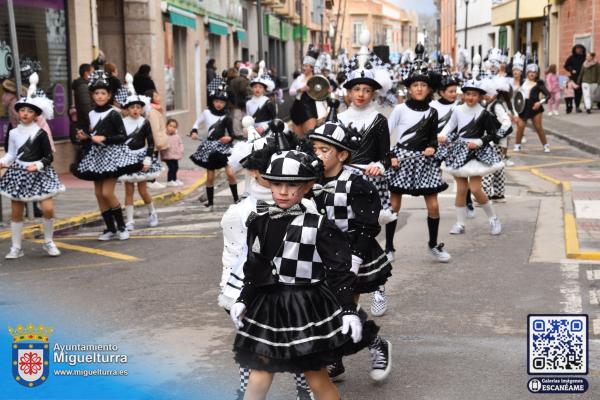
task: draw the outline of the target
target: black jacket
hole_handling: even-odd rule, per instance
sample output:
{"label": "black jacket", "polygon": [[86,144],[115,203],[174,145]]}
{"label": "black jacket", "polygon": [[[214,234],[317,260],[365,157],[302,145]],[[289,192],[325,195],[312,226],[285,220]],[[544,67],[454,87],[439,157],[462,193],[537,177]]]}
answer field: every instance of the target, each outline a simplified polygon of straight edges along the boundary
{"label": "black jacket", "polygon": [[156,90],[155,82],[148,76],[144,76],[136,75],[134,76],[133,85],[136,93],[142,95],[146,95],[147,90]]}
{"label": "black jacket", "polygon": [[[125,142],[128,137],[121,117],[118,111],[113,109],[100,121],[96,125],[92,131],[87,133],[95,136],[97,135],[106,137],[104,144],[110,145],[111,144],[121,144]],[[87,131],[89,131],[88,127]]]}
{"label": "black jacket", "polygon": [[17,159],[24,162],[32,162],[41,161],[45,168],[53,162],[53,155],[52,150],[47,133],[41,128],[34,137],[27,140],[17,151],[18,156]]}
{"label": "black jacket", "polygon": [[146,156],[151,157],[154,152],[154,144],[152,131],[148,120],[144,120],[142,126],[128,136],[128,145],[131,150],[137,150],[147,146]]}
{"label": "black jacket", "polygon": [[355,164],[368,164],[372,162],[381,162],[386,167],[390,165],[390,137],[387,119],[382,114],[378,114],[373,121],[370,127],[367,127],[365,132],[359,132],[361,136],[361,144],[359,149],[352,153],[352,162]]}
{"label": "black jacket", "polygon": [[[567,70],[571,75],[571,79],[576,81],[586,57],[586,50],[584,46],[580,44],[578,44],[572,47],[572,55],[568,57],[564,65],[565,70]],[[576,51],[577,47],[583,49],[582,54],[577,54]],[[575,71],[575,73],[572,72]]]}
{"label": "black jacket", "polygon": [[92,102],[87,80],[80,77],[72,82],[72,87],[74,98],[74,102],[77,113],[77,122],[76,127],[80,129],[86,129],[90,125],[88,113],[92,110]]}

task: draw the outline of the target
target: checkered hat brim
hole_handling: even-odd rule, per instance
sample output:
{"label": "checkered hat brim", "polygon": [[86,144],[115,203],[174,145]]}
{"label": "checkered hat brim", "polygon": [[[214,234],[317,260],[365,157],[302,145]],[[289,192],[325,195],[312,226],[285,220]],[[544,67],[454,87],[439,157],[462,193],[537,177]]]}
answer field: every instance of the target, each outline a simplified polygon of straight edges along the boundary
{"label": "checkered hat brim", "polygon": [[291,150],[273,154],[267,171],[261,175],[264,179],[273,181],[292,182],[297,181],[302,182],[314,180],[318,179],[317,173],[309,168],[305,163],[307,155],[308,154],[294,150]]}
{"label": "checkered hat brim", "polygon": [[309,134],[309,138],[315,140],[325,142],[347,151],[352,152],[354,149],[349,145],[352,141],[349,134],[340,123],[330,122],[329,121],[316,128],[313,132]]}

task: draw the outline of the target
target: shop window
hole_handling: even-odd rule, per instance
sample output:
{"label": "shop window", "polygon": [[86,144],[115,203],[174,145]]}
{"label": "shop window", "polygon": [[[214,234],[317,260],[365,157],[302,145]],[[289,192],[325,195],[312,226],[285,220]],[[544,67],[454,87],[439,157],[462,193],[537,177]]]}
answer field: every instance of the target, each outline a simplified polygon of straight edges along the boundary
{"label": "shop window", "polygon": [[[8,12],[6,2],[0,2],[0,82],[6,79],[15,80],[15,74],[21,66],[29,65],[39,76],[38,88],[44,91],[48,97],[54,99],[55,117],[49,123],[54,139],[69,138],[69,120],[68,113],[70,90],[67,26],[65,14],[65,2],[59,1],[38,3],[25,0],[13,0],[14,6],[17,42],[20,60],[14,58],[9,26]],[[0,110],[0,140],[4,141],[4,133],[7,123],[5,110]],[[22,84],[28,85],[26,78]],[[79,60],[84,63],[91,60]]]}
{"label": "shop window", "polygon": [[187,105],[187,88],[185,83],[187,75],[187,57],[186,53],[187,43],[187,28],[173,25],[165,21],[165,90],[164,99],[166,111],[185,109]]}

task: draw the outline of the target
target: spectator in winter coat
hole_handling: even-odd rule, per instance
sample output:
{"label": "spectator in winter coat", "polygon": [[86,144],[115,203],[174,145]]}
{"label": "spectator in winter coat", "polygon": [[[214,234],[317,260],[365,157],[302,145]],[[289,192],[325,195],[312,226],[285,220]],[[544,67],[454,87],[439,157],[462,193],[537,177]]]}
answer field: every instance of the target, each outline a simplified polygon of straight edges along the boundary
{"label": "spectator in winter coat", "polygon": [[146,64],[142,64],[134,76],[133,85],[136,93],[140,94],[145,93],[151,90],[156,92],[156,86],[150,75],[151,67]]}
{"label": "spectator in winter coat", "polygon": [[579,75],[577,83],[580,84],[583,92],[583,98],[586,111],[589,115],[591,112],[593,97],[597,87],[600,82],[600,66],[595,59],[595,53],[591,52],[586,56],[586,61],[583,63],[581,71]]}
{"label": "spectator in winter coat", "polygon": [[[570,73],[572,81],[577,81],[579,75],[583,64],[586,58],[586,48],[580,44],[576,44],[572,49],[572,55],[568,57],[564,65],[564,69]],[[575,100],[576,110],[579,114],[581,111],[580,106],[582,95],[582,91],[581,87],[575,90]]]}
{"label": "spectator in winter coat", "polygon": [[545,83],[548,90],[550,94],[550,98],[547,100],[548,108],[547,116],[555,115],[559,115],[558,110],[560,103],[561,91],[557,74],[557,68],[555,64],[551,64],[546,72],[545,79]]}
{"label": "spectator in winter coat", "polygon": [[92,108],[92,102],[88,85],[89,77],[93,71],[93,67],[89,64],[85,63],[79,66],[79,77],[72,82],[72,87],[74,98],[74,102],[77,113],[77,128],[84,130],[88,130],[90,125],[89,114]]}

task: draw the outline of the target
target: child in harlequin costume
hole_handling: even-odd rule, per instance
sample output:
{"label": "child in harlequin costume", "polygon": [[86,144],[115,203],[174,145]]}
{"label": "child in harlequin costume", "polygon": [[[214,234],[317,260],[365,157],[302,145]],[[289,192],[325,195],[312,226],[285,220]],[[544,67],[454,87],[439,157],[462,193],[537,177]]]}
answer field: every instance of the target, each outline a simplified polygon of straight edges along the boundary
{"label": "child in harlequin costume", "polygon": [[207,202],[204,210],[209,212],[213,210],[214,189],[215,171],[224,167],[234,202],[238,202],[237,183],[232,167],[228,164],[228,158],[231,154],[233,142],[235,140],[244,140],[243,136],[234,134],[232,120],[227,108],[228,96],[226,86],[222,85],[212,92],[209,101],[209,108],[203,111],[196,121],[190,134],[193,140],[198,140],[198,130],[201,124],[205,124],[208,128],[208,137],[198,148],[195,153],[189,157],[196,165],[207,169],[207,179],[206,186]]}
{"label": "child in harlequin costume", "polygon": [[97,239],[101,241],[107,241],[117,236],[119,240],[125,240],[129,238],[129,234],[126,228],[120,203],[115,194],[115,186],[119,176],[137,172],[142,169],[142,163],[139,156],[131,151],[126,143],[127,135],[122,117],[118,111],[109,104],[111,96],[108,76],[103,70],[96,70],[90,78],[89,86],[94,104],[94,108],[89,114],[91,126],[88,133],[78,130],[77,135],[78,139],[86,143],[84,153],[79,163],[72,165],[71,170],[74,175],[81,179],[94,181],[96,198],[106,226],[104,231]]}
{"label": "child in harlequin costume", "polygon": [[0,194],[11,199],[12,219],[11,223],[12,245],[5,259],[14,259],[23,257],[22,242],[23,215],[26,202],[40,201],[44,219],[43,225],[44,239],[43,249],[51,256],[57,256],[61,254],[53,241],[53,197],[59,193],[65,190],[51,164],[53,160],[53,154],[48,135],[35,121],[39,116],[43,116],[46,120],[53,118],[53,102],[44,96],[37,94],[35,85],[30,85],[27,97],[22,98],[15,103],[14,108],[18,115],[19,124],[11,130],[6,154],[0,160],[0,168],[9,168],[0,179]]}
{"label": "child in harlequin costume", "polygon": [[[423,196],[427,209],[427,223],[429,234],[428,248],[429,252],[437,261],[445,263],[450,261],[451,257],[444,249],[444,243],[438,243],[438,235],[440,216],[437,194],[447,189],[448,185],[443,180],[439,162],[435,156],[437,148],[438,115],[437,110],[429,105],[435,79],[433,73],[428,70],[427,64],[422,58],[424,50],[423,46],[419,44],[416,49],[417,58],[413,62],[410,73],[403,81],[411,98],[404,103],[395,107],[389,118],[389,129],[399,138],[392,150],[392,167],[388,173],[394,211],[399,212],[403,195]],[[393,249],[393,242],[395,227],[390,224],[386,229],[386,249]]]}
{"label": "child in harlequin costume", "polygon": [[[375,187],[352,169],[345,167],[350,161],[352,152],[360,146],[360,136],[354,131],[348,129],[338,122],[328,121],[308,136],[313,142],[314,153],[320,158],[324,166],[324,177],[313,188],[317,209],[346,234],[352,251],[352,271],[357,275],[354,296],[357,303],[361,293],[370,293],[386,283],[391,274],[391,262],[377,241],[376,238],[381,229],[378,218],[381,207],[379,196]],[[371,377],[377,381],[383,381],[391,372],[391,343],[377,335],[369,345],[372,362]],[[339,378],[345,369],[341,360],[328,368],[331,379]],[[366,321],[366,313],[363,312],[362,319]]]}
{"label": "child in harlequin costume", "polygon": [[[128,115],[123,120],[128,137],[127,143],[130,149],[141,159],[143,166],[142,170],[133,174],[129,174],[119,177],[119,181],[125,183],[126,226],[128,230],[134,230],[134,208],[133,203],[135,184],[137,183],[139,193],[143,200],[148,211],[148,226],[153,227],[158,226],[158,217],[153,203],[147,187],[147,182],[158,178],[163,170],[163,166],[155,152],[153,135],[149,121],[142,116],[145,108],[149,106],[150,101],[149,97],[136,95],[132,85],[130,87],[130,94],[122,104]],[[132,79],[129,73],[125,80]]]}
{"label": "child in harlequin costume", "polygon": [[[382,208],[379,221],[381,225],[392,224],[398,218],[391,208],[388,184],[385,172],[389,166],[390,154],[390,136],[386,117],[379,112],[379,107],[374,100],[379,89],[385,93],[391,86],[391,78],[389,72],[380,59],[375,54],[370,52],[367,46],[370,40],[370,35],[368,31],[363,31],[360,38],[362,46],[360,50],[344,68],[347,78],[344,86],[347,90],[351,103],[347,110],[339,114],[338,118],[342,124],[348,128],[357,130],[361,138],[361,146],[352,154],[352,164],[348,167],[353,168],[365,179],[369,180],[377,189],[380,197]],[[371,311],[373,315],[380,316],[387,311],[387,300],[384,286],[381,286],[373,293]]]}
{"label": "child in harlequin costume", "polygon": [[444,170],[453,175],[456,181],[457,188],[455,206],[456,204],[457,222],[453,225],[450,234],[463,234],[465,230],[466,207],[465,206],[467,189],[470,189],[474,196],[485,212],[488,217],[492,235],[499,235],[501,231],[501,224],[488,198],[481,188],[481,181],[483,176],[498,171],[504,166],[498,153],[491,143],[496,140],[499,124],[495,117],[479,104],[485,92],[481,86],[481,81],[473,79],[465,82],[462,88],[462,97],[463,103],[455,109],[449,122],[438,136],[438,140],[442,143],[450,142],[449,150],[445,160]]}
{"label": "child in harlequin costume", "polygon": [[[492,142],[502,160],[506,161],[508,142],[508,137],[512,132],[513,109],[510,94],[510,86],[507,80],[501,77],[494,77],[491,81],[485,97],[486,103],[489,104],[487,108],[490,113],[495,116],[500,124],[500,129],[497,131],[498,143]],[[491,174],[484,176],[482,183],[483,189],[490,200],[499,201],[504,201],[505,197],[505,169],[503,166],[501,169]]]}
{"label": "child in harlequin costume", "polygon": [[[246,243],[247,232],[246,221],[251,213],[256,211],[256,205],[258,201],[273,201],[268,181],[264,180],[260,174],[266,172],[271,156],[279,149],[285,149],[292,148],[295,136],[285,134],[281,131],[283,127],[283,121],[274,120],[274,128],[278,133],[253,141],[251,153],[241,161],[250,176],[248,188],[248,195],[238,203],[230,206],[223,216],[221,223],[223,231],[224,246],[222,259],[223,265],[223,272],[220,285],[221,289],[218,299],[219,305],[228,312],[238,297],[243,286],[244,273],[243,268],[248,251]],[[311,398],[310,390],[303,374],[295,374],[297,398],[301,400],[307,400]],[[237,393],[240,400],[244,397],[250,372],[248,368],[240,367],[240,388]],[[309,199],[302,201],[308,203]]]}
{"label": "child in harlequin costume", "polygon": [[244,285],[236,302],[232,306],[230,314],[238,330],[234,344],[235,360],[251,370],[246,397],[252,399],[265,399],[275,372],[304,372],[316,399],[339,399],[338,389],[330,382],[326,367],[344,355],[358,351],[365,346],[362,337],[362,325],[357,313],[353,295],[356,276],[352,271],[351,249],[344,234],[317,211],[315,207],[301,202],[322,172],[322,164],[317,158],[295,150],[274,153],[269,166],[261,176],[270,182],[274,203],[257,201],[257,213],[251,213],[246,224],[248,228],[247,240],[248,252],[244,268]]}

